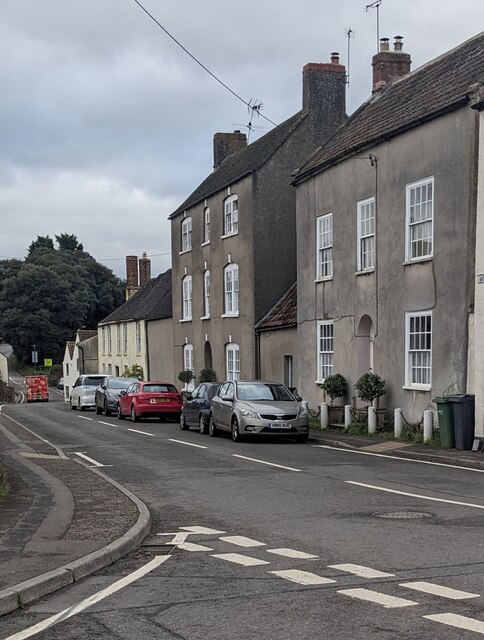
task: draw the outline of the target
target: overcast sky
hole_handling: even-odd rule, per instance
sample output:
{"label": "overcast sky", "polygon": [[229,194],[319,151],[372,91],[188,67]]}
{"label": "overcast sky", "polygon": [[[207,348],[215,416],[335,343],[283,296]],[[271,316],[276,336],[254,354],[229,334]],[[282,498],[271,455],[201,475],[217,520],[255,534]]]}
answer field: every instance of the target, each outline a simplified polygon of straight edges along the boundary
{"label": "overcast sky", "polygon": [[[213,79],[180,48],[131,0],[0,0],[0,257],[23,258],[36,235],[76,234],[86,250],[120,276],[125,278],[125,255],[151,255],[153,276],[170,267],[170,231],[167,217],[212,170],[212,140],[214,132],[244,129],[249,120],[247,107]],[[301,70],[306,62],[328,62],[332,51],[340,51],[341,62],[348,65],[346,30],[352,28],[347,111],[351,113],[371,94],[371,58],[377,47],[377,9],[365,13],[365,0],[261,0],[257,3],[235,0],[139,0],[178,41],[244,100],[263,101],[263,115],[279,123],[301,108]],[[446,1],[438,0],[382,0],[379,12],[380,37],[404,36],[404,51],[411,53],[413,70],[483,30],[483,0]],[[251,141],[273,127],[261,117],[252,124],[265,130],[251,133]]]}

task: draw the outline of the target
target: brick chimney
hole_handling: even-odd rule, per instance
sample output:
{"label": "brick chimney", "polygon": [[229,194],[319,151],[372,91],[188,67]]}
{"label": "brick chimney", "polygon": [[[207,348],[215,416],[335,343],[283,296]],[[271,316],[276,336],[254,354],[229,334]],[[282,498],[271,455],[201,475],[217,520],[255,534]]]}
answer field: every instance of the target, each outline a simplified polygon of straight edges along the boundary
{"label": "brick chimney", "polygon": [[391,85],[395,80],[406,75],[410,72],[411,62],[411,58],[409,54],[403,52],[403,40],[402,36],[394,36],[394,51],[389,51],[389,38],[380,38],[380,51],[372,57],[373,77],[373,93],[381,91]]}
{"label": "brick chimney", "polygon": [[126,289],[125,296],[127,300],[139,290],[138,271],[138,256],[126,256]]}
{"label": "brick chimney", "polygon": [[139,260],[139,284],[142,288],[146,283],[150,281],[151,277],[151,262],[149,258],[147,258],[146,252],[143,252],[142,256]]}
{"label": "brick chimney", "polygon": [[240,130],[236,130],[232,133],[214,133],[213,144],[214,170],[215,168],[216,170],[225,158],[235,152],[247,145],[247,138],[245,133],[241,133]]}
{"label": "brick chimney", "polygon": [[318,140],[314,140],[318,145],[324,142],[346,118],[345,108],[346,88],[346,70],[344,65],[340,64],[338,52],[331,52],[330,63],[308,63],[303,68],[302,91],[302,102],[303,110],[308,111],[313,123],[313,129]]}

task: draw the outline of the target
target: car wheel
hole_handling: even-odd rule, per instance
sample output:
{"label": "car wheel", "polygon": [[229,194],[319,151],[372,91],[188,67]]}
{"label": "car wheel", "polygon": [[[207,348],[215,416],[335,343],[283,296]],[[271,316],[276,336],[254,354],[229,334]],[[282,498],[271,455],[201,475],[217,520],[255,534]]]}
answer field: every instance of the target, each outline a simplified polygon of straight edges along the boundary
{"label": "car wheel", "polygon": [[299,443],[306,443],[308,442],[309,434],[305,434],[301,435],[298,435],[296,438],[296,442]]}
{"label": "car wheel", "polygon": [[[70,406],[71,410],[75,410],[76,408],[76,407],[72,402],[72,398],[70,401]],[[28,400],[27,402],[29,402]]]}
{"label": "car wheel", "polygon": [[232,440],[235,442],[240,442],[241,438],[240,432],[239,430],[239,426],[236,418],[233,418],[231,426],[231,430]]}
{"label": "car wheel", "polygon": [[213,416],[213,414],[210,419],[209,426],[209,435],[212,437],[216,437],[218,434],[218,430],[215,424],[215,422]]}
{"label": "car wheel", "polygon": [[124,420],[125,418],[121,411],[120,405],[118,403],[117,412],[117,416],[118,420]]}
{"label": "car wheel", "polygon": [[136,411],[134,405],[132,405],[131,408],[131,418],[132,422],[137,422],[139,421],[139,417],[137,416]]}
{"label": "car wheel", "polygon": [[199,432],[202,434],[206,434],[208,430],[207,427],[206,421],[203,415],[201,415],[199,419]]}
{"label": "car wheel", "polygon": [[96,415],[97,415],[101,414],[101,410],[96,404],[95,407],[95,411]]}
{"label": "car wheel", "polygon": [[84,408],[81,404],[81,402],[79,398],[78,405],[78,409],[79,411],[83,411],[84,409]]}
{"label": "car wheel", "polygon": [[111,415],[111,411],[109,410],[107,406],[107,402],[104,403],[103,412],[106,417],[107,417]]}
{"label": "car wheel", "polygon": [[187,430],[189,429],[189,425],[187,425],[185,417],[183,411],[180,415],[179,423],[181,431],[182,430]]}

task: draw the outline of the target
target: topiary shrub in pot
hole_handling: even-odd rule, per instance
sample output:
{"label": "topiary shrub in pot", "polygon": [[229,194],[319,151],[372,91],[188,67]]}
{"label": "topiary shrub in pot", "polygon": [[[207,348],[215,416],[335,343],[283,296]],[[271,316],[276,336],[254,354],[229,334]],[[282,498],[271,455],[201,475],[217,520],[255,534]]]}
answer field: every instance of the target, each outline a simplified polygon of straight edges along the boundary
{"label": "topiary shrub in pot", "polygon": [[343,397],[345,395],[347,386],[346,381],[343,375],[339,373],[327,377],[322,384],[321,387],[330,398],[330,406],[328,407],[330,424],[344,424],[344,406],[334,406],[334,399]]}
{"label": "topiary shrub in pot", "polygon": [[354,385],[359,399],[376,408],[379,422],[384,422],[385,408],[378,409],[378,399],[386,393],[386,383],[379,375],[371,372],[369,372],[362,375]]}
{"label": "topiary shrub in pot", "polygon": [[194,372],[189,369],[181,371],[178,375],[178,380],[184,383],[184,388],[182,389],[182,393],[188,395],[190,392],[189,386],[191,382],[196,378]]}

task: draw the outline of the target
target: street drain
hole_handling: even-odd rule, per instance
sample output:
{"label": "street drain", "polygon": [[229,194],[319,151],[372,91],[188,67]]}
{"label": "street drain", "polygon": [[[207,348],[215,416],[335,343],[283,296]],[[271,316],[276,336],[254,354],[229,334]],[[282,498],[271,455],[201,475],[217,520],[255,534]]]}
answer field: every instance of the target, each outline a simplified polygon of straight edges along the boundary
{"label": "street drain", "polygon": [[387,512],[377,512],[372,514],[373,517],[388,519],[416,519],[431,518],[434,514],[429,513],[425,512],[409,511],[389,511]]}

